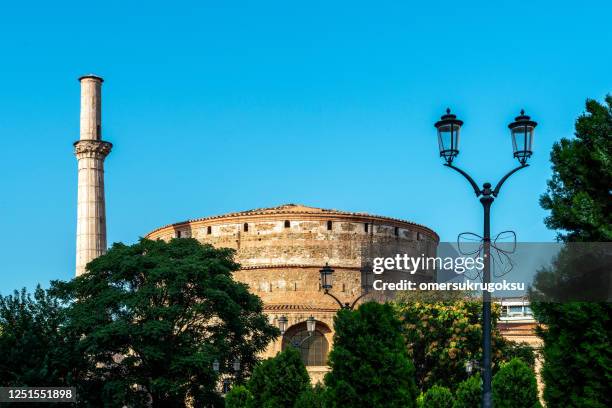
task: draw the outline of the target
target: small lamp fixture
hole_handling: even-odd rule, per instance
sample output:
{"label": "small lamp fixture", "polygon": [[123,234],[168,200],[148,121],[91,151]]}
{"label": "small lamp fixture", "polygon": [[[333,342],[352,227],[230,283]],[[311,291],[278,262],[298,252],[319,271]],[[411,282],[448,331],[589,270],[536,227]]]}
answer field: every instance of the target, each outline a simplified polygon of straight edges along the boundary
{"label": "small lamp fixture", "polygon": [[471,359],[465,362],[465,369],[467,375],[470,376],[480,368],[478,360],[472,359]]}
{"label": "small lamp fixture", "polygon": [[310,316],[306,321],[307,327],[308,334],[311,335],[314,333],[316,324],[316,319],[312,316]]}
{"label": "small lamp fixture", "polygon": [[537,126],[537,122],[530,120],[530,117],[525,114],[524,110],[521,110],[520,115],[516,117],[514,122],[510,123],[508,126],[509,130],[510,128],[513,147],[513,154],[524,167],[532,154],[533,141],[535,128]]}
{"label": "small lamp fixture", "polygon": [[219,373],[220,368],[220,364],[218,360],[216,359],[215,359],[212,364],[214,372],[217,374]]}
{"label": "small lamp fixture", "polygon": [[283,315],[278,318],[278,324],[281,335],[282,337],[285,333],[287,328],[288,321],[288,319],[287,317]]}
{"label": "small lamp fixture", "polygon": [[463,124],[463,121],[457,119],[456,115],[450,113],[450,109],[447,109],[445,115],[441,116],[440,120],[434,124],[438,132],[438,137],[440,156],[444,158],[448,165],[451,165],[453,160],[459,153],[459,139],[460,129]]}
{"label": "small lamp fixture", "polygon": [[326,262],[326,264],[320,271],[321,282],[322,288],[326,291],[333,288],[332,287],[332,276],[334,271]]}
{"label": "small lamp fixture", "polygon": [[373,276],[372,270],[370,266],[361,269],[361,285],[363,293],[369,293],[373,288]]}
{"label": "small lamp fixture", "polygon": [[235,373],[239,372],[240,370],[241,363],[239,358],[235,358],[233,362],[233,369]]}

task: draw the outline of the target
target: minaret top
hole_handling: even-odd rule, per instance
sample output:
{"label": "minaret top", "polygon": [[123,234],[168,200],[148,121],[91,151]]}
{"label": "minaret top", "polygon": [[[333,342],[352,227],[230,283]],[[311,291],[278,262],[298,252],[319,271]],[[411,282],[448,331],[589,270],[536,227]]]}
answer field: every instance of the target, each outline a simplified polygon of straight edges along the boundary
{"label": "minaret top", "polygon": [[81,102],[80,125],[80,140],[101,140],[101,88],[103,80],[101,77],[90,74],[79,78],[81,89]]}
{"label": "minaret top", "polygon": [[101,77],[97,75],[93,74],[87,74],[78,78],[79,81],[81,81],[84,79],[92,79],[97,80],[100,82],[104,82],[104,79]]}

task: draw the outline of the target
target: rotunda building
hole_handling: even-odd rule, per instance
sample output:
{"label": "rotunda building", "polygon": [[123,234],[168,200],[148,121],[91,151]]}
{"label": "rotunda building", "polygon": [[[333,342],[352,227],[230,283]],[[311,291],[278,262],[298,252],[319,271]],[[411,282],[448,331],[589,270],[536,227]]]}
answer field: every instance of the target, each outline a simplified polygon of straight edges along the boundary
{"label": "rotunda building", "polygon": [[[338,301],[326,294],[320,280],[320,270],[327,264],[333,269],[333,287],[329,290],[341,303],[350,303],[362,295],[361,301],[372,299],[382,300],[391,294],[371,290],[372,278],[371,258],[402,253],[411,256],[435,256],[439,238],[433,230],[418,224],[388,217],[288,204],[282,206],[244,211],[180,222],[159,228],[146,235],[148,239],[196,238],[199,242],[236,249],[236,261],[242,266],[234,275],[235,279],[247,284],[252,292],[260,297],[271,323],[278,327],[280,322],[287,321],[283,335],[271,344],[262,357],[272,356],[287,346],[298,347],[313,382],[320,381],[327,370],[327,355],[333,343],[333,317],[340,307]],[[414,281],[435,279],[429,272],[418,272],[410,278]],[[308,318],[315,319],[314,331],[308,331]]]}

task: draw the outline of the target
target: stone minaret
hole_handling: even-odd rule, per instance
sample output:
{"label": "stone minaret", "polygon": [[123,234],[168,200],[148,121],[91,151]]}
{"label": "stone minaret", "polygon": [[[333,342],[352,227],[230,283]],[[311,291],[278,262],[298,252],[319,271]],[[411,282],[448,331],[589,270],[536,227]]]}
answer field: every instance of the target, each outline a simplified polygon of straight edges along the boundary
{"label": "stone minaret", "polygon": [[76,275],[84,274],[87,263],[106,252],[107,247],[105,205],[104,178],[104,160],[111,150],[113,144],[101,140],[101,87],[103,78],[93,75],[85,75],[79,79],[81,86],[80,139],[74,143],[75,153],[78,160],[78,196],[77,219],[76,256]]}

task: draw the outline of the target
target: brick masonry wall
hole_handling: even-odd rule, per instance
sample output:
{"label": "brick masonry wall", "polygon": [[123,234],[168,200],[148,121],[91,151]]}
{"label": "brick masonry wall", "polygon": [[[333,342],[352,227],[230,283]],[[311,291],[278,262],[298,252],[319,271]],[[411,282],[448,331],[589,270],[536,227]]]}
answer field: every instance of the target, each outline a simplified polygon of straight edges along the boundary
{"label": "brick masonry wall", "polygon": [[[234,275],[237,280],[246,283],[252,292],[262,298],[271,323],[277,326],[279,317],[284,316],[289,319],[288,330],[301,324],[311,315],[317,320],[317,330],[322,333],[329,344],[329,350],[333,345],[333,318],[338,308],[338,304],[321,290],[319,270],[327,263],[335,270],[333,277],[333,293],[344,302],[350,302],[362,293],[363,267],[373,248],[385,247],[417,256],[424,254],[428,256],[435,254],[438,238],[434,232],[424,227],[407,222],[364,214],[346,213],[301,206],[288,205],[274,208],[207,218],[170,225],[154,231],[146,237],[150,239],[195,238],[201,242],[236,250],[236,259],[242,266]],[[282,339],[276,339],[261,357],[273,356],[282,348]],[[321,380],[327,367],[307,367],[314,382]]]}

